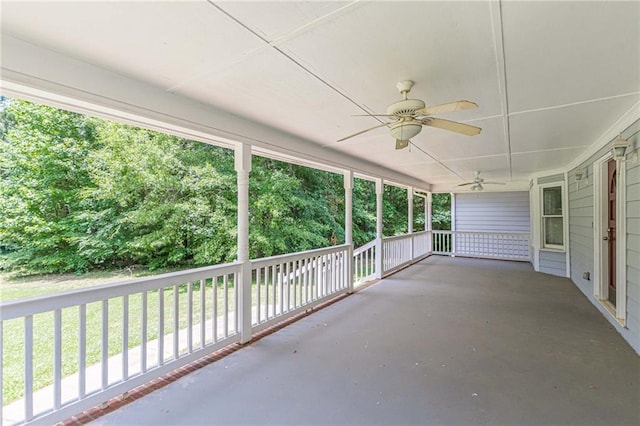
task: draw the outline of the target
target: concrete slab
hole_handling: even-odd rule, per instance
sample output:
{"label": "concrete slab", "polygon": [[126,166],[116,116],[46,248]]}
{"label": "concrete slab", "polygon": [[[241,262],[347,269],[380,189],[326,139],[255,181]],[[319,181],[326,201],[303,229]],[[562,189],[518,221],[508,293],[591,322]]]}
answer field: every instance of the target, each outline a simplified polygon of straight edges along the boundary
{"label": "concrete slab", "polygon": [[529,264],[442,257],[431,257],[177,381],[94,422],[99,425],[168,424],[174,425],[219,424],[303,425],[354,424],[381,425],[420,424],[472,425],[481,424],[567,424],[640,425],[640,358],[569,280],[533,272]]}

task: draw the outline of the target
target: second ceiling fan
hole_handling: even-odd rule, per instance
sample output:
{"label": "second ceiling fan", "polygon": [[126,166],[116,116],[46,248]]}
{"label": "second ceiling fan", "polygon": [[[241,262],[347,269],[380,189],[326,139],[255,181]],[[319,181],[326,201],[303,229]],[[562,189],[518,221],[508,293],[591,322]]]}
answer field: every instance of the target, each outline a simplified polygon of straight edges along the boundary
{"label": "second ceiling fan", "polygon": [[417,99],[408,99],[407,96],[413,85],[413,81],[405,80],[396,85],[404,99],[388,106],[386,114],[366,114],[362,116],[387,117],[395,121],[380,124],[340,139],[339,142],[381,127],[389,127],[392,137],[396,139],[396,149],[402,149],[408,146],[411,138],[417,135],[422,130],[422,126],[429,126],[451,131],[470,136],[476,135],[481,132],[481,128],[458,122],[433,117],[434,114],[444,113],[467,109],[477,108],[477,103],[463,100],[427,107],[424,101]]}

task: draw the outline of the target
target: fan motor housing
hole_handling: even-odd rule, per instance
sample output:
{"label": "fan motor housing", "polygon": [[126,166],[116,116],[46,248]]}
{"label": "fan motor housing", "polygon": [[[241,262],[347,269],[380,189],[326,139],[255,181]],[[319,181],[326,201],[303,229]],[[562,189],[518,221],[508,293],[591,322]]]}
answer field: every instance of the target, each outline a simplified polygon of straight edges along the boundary
{"label": "fan motor housing", "polygon": [[417,110],[425,108],[425,104],[422,100],[414,99],[406,99],[394,103],[390,105],[387,109],[387,114],[392,115],[399,117],[404,116],[413,116]]}

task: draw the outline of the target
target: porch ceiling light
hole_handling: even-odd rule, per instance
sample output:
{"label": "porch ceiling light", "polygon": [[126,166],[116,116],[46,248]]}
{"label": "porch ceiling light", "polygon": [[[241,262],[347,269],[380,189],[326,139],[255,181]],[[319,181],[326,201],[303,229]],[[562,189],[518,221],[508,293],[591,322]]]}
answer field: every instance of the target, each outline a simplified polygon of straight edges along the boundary
{"label": "porch ceiling light", "polygon": [[422,124],[416,121],[413,120],[409,121],[401,121],[391,127],[391,134],[395,139],[402,140],[406,140],[410,139],[420,133],[422,129]]}
{"label": "porch ceiling light", "polygon": [[612,146],[612,158],[618,161],[621,161],[625,159],[626,152],[629,146],[630,145],[628,141],[624,139],[619,135],[617,139],[614,142]]}

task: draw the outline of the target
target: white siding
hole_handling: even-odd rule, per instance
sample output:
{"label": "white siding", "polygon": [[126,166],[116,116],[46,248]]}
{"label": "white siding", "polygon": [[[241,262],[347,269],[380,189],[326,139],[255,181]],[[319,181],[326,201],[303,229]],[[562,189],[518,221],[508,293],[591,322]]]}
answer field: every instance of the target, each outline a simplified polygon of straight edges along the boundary
{"label": "white siding", "polygon": [[530,219],[529,196],[528,192],[481,192],[477,193],[456,193],[455,214],[455,231],[468,231],[518,233],[530,233]]}

